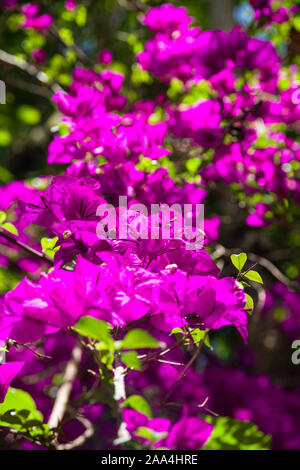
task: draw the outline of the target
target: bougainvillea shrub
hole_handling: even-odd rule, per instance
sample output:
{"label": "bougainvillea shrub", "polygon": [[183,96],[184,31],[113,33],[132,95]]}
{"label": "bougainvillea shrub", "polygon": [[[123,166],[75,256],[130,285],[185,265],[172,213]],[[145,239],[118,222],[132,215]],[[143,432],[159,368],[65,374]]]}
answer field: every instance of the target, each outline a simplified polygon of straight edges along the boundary
{"label": "bougainvillea shrub", "polygon": [[[297,350],[300,331],[299,301],[300,237],[300,144],[299,15],[296,3],[267,0],[242,3],[249,15],[228,31],[210,28],[195,19],[185,6],[163,2],[56,2],[50,5],[2,0],[2,28],[8,40],[1,40],[0,56],[6,87],[6,103],[1,105],[0,124],[0,181],[0,449],[164,449],[175,450],[226,449],[300,449],[300,385]],[[11,163],[9,155],[16,156],[27,138],[39,143],[38,162]],[[26,94],[26,101],[16,105],[18,87]]]}

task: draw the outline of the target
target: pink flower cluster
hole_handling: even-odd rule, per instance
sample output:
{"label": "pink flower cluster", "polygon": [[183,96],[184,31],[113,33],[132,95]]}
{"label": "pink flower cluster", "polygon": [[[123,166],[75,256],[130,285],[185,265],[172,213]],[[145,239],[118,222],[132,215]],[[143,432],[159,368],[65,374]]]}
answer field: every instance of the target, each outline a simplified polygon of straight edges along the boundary
{"label": "pink flower cluster", "polygon": [[21,11],[25,16],[25,20],[22,28],[28,29],[28,28],[37,30],[38,31],[43,32],[47,31],[54,21],[51,15],[47,13],[39,15],[40,8],[38,4],[26,4],[21,7]]}

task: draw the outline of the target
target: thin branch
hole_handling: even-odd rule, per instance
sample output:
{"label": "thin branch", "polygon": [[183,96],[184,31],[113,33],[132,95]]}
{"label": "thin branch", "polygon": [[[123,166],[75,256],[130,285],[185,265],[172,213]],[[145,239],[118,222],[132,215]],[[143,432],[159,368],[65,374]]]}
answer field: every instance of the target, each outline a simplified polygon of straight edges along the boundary
{"label": "thin branch", "polygon": [[173,345],[170,347],[169,347],[162,351],[141,355],[139,357],[142,361],[146,363],[151,360],[157,360],[157,359],[162,357],[176,348],[180,346],[185,342],[187,338],[185,336],[183,337]]}
{"label": "thin branch", "polygon": [[117,0],[117,2],[121,8],[124,8],[131,11],[138,11],[146,13],[149,9],[149,6],[139,0],[130,0],[132,1],[126,0]]}
{"label": "thin branch", "polygon": [[0,236],[1,236],[11,243],[21,248],[30,254],[34,256],[39,258],[41,260],[46,262],[51,265],[53,265],[53,260],[45,254],[36,250],[28,245],[20,241],[13,235],[2,227],[0,227]]}
{"label": "thin branch", "polygon": [[260,314],[264,307],[266,299],[266,293],[265,289],[262,286],[258,285],[254,287],[256,288],[257,294],[257,303],[255,307],[253,318],[254,323],[258,323],[258,322],[260,319]]}
{"label": "thin branch", "polygon": [[54,405],[50,416],[48,422],[49,428],[57,428],[61,422],[65,414],[69,399],[72,389],[72,385],[77,375],[79,366],[81,360],[82,354],[82,350],[80,346],[76,345],[73,350],[71,358],[66,367],[65,372],[63,378],[63,382],[57,393]]}
{"label": "thin branch", "polygon": [[73,45],[69,46],[66,45],[66,44],[59,33],[59,32],[53,24],[49,29],[50,33],[65,47],[67,47],[71,49],[75,54],[78,60],[82,62],[85,65],[90,68],[93,68],[94,64],[90,59],[79,46],[74,43]]}
{"label": "thin branch", "polygon": [[170,361],[167,360],[157,359],[157,362],[165,363],[171,365],[177,366],[181,366],[181,367],[185,365],[182,363]]}
{"label": "thin branch", "polygon": [[21,58],[8,53],[0,48],[0,61],[6,64],[8,64],[22,70],[37,80],[45,85],[49,86],[54,93],[63,89],[57,84],[52,82],[49,76],[45,73],[39,70],[34,64],[30,64]]}
{"label": "thin branch", "polygon": [[31,94],[46,98],[47,99],[52,100],[52,98],[53,94],[51,90],[40,85],[34,84],[35,83],[30,83],[24,80],[13,78],[6,75],[4,78],[5,83],[11,87],[12,88],[16,88],[31,93]]}
{"label": "thin branch", "polygon": [[193,364],[197,359],[201,351],[202,346],[204,342],[204,338],[200,343],[191,359],[190,360],[186,365],[183,370],[172,385],[168,392],[164,398],[162,403],[161,404],[162,407],[166,402],[174,390],[174,389],[179,382]]}
{"label": "thin branch", "polygon": [[249,253],[248,257],[250,261],[256,262],[260,265],[264,267],[266,269],[276,278],[281,282],[289,287],[293,289],[297,289],[299,288],[297,282],[293,281],[292,281],[279,270],[272,262],[265,258],[254,254],[253,253]]}
{"label": "thin branch", "polygon": [[6,346],[8,350],[9,350],[11,346],[20,347],[22,347],[28,350],[38,357],[37,358],[44,360],[47,359],[52,359],[52,357],[40,353],[36,351],[26,344],[19,343],[14,340],[12,340],[8,339],[6,342]]}
{"label": "thin branch", "polygon": [[[206,405],[209,399],[209,397],[206,397],[202,403],[197,405],[187,405],[191,408],[201,408],[210,414],[216,417],[220,416],[217,413],[210,409],[206,407]],[[182,408],[182,404],[174,402],[169,402],[164,405],[165,406],[169,406]]]}
{"label": "thin branch", "polygon": [[68,443],[64,444],[59,444],[55,447],[57,451],[58,450],[71,450],[75,448],[79,447],[85,443],[90,437],[92,437],[95,431],[93,426],[91,422],[85,418],[83,417],[77,417],[76,419],[84,425],[86,429],[85,429],[84,433],[79,436],[74,440]]}
{"label": "thin branch", "polygon": [[245,277],[247,273],[255,268],[258,263],[256,261],[255,264],[249,267],[246,271],[242,272],[239,272],[238,277],[237,275],[237,280],[240,280],[240,278]]}
{"label": "thin branch", "polygon": [[[249,260],[258,264],[268,270],[272,275],[274,277],[288,287],[293,290],[300,290],[297,282],[291,280],[286,276],[269,260],[261,256],[251,252],[247,252],[247,256]],[[231,249],[227,249],[221,245],[217,245],[215,251],[212,255],[212,258],[215,260],[223,256],[229,256],[238,252],[242,250],[235,248]]]}

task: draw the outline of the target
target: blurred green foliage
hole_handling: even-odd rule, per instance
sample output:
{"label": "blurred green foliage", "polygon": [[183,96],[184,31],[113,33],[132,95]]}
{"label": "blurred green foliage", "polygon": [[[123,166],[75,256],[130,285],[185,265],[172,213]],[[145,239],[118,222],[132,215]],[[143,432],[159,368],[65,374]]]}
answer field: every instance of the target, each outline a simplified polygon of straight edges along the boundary
{"label": "blurred green foliage", "polygon": [[[47,147],[52,138],[51,128],[57,124],[58,118],[56,108],[51,99],[53,92],[58,86],[64,89],[70,84],[71,73],[77,65],[87,66],[92,65],[101,70],[98,58],[99,53],[107,48],[112,51],[114,59],[112,67],[126,75],[125,94],[133,102],[137,96],[141,98],[150,98],[155,96],[161,87],[165,91],[164,85],[158,85],[147,72],[141,70],[134,61],[134,57],[142,48],[144,42],[150,34],[138,21],[144,6],[156,6],[167,2],[159,0],[130,1],[126,0],[86,0],[77,5],[74,11],[66,10],[64,0],[54,1],[44,0],[39,2],[42,12],[49,12],[55,19],[55,27],[45,34],[29,29],[25,30],[20,27],[23,17],[17,10],[0,10],[0,50],[24,60],[27,65],[36,67],[35,71],[28,72],[6,62],[0,54],[0,77],[7,85],[6,105],[0,107],[0,165],[12,172],[16,178],[21,179],[49,172],[46,166],[46,157]],[[173,0],[174,4],[180,6],[184,4],[204,30],[213,26],[208,0],[188,0],[184,2]],[[204,81],[183,99],[186,104],[191,103],[201,95],[208,94],[207,85]],[[36,64],[32,56],[33,51],[40,48],[44,50],[47,56],[46,63]],[[173,95],[176,91],[173,81],[168,94]],[[77,54],[77,46],[83,51],[83,55]],[[20,0],[19,6],[28,2]],[[42,73],[42,82],[38,77]]]}

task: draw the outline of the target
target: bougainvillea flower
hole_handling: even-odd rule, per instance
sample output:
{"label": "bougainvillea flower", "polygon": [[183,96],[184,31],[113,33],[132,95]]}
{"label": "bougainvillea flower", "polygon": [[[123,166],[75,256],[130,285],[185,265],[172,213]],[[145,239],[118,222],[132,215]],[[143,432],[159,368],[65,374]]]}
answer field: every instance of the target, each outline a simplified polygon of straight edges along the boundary
{"label": "bougainvillea flower", "polygon": [[8,363],[4,363],[0,364],[0,403],[4,401],[8,388],[11,382],[17,375],[23,367],[25,363],[23,362],[6,362]]}
{"label": "bougainvillea flower", "polygon": [[166,448],[173,450],[184,450],[201,449],[206,442],[209,438],[213,430],[213,425],[209,423],[198,417],[191,417],[185,416],[172,426],[172,427],[166,440]]}

